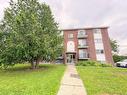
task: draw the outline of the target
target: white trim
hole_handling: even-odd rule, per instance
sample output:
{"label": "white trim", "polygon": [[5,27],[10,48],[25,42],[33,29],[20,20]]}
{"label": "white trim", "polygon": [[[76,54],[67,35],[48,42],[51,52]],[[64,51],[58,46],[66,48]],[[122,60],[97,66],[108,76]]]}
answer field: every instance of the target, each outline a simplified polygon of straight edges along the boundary
{"label": "white trim", "polygon": [[68,41],[67,44],[67,52],[75,52],[75,46],[74,41]]}
{"label": "white trim", "polygon": [[[101,29],[95,30],[99,32],[93,32],[94,35],[95,50],[103,50],[104,51],[103,53],[100,53],[100,54],[96,53],[96,58],[97,58],[97,61],[106,61],[106,58],[105,58],[105,51],[104,50],[103,40],[102,43],[101,42],[98,43],[96,42],[96,39],[101,39],[102,40],[102,34],[101,34]],[[99,33],[100,32],[100,33]]]}

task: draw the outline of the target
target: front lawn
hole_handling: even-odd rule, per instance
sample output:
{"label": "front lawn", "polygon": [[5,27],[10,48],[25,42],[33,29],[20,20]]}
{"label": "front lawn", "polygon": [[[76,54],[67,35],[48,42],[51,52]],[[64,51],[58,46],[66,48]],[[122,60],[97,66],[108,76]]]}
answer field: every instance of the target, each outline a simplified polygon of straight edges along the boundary
{"label": "front lawn", "polygon": [[59,88],[61,79],[64,73],[65,67],[64,65],[41,65],[41,69],[35,70],[30,70],[28,65],[26,64],[22,65],[18,65],[12,69],[12,68],[8,70],[4,71],[5,70],[0,70],[0,95],[56,95],[57,92]]}
{"label": "front lawn", "polygon": [[96,67],[92,66],[94,67],[86,66],[86,67],[81,66],[77,66],[77,69],[81,78],[83,81],[85,86],[88,93],[88,95],[127,95],[127,69],[123,68],[119,68],[107,67]]}

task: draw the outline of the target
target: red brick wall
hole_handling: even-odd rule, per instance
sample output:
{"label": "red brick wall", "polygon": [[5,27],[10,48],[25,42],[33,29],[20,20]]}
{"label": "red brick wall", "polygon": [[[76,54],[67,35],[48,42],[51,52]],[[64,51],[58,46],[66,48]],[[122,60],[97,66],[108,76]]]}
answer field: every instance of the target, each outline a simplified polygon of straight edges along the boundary
{"label": "red brick wall", "polygon": [[[76,30],[72,31],[74,30],[70,31],[64,31],[64,48],[66,52],[67,50],[67,42],[70,41],[74,41],[75,47],[75,51],[77,51],[77,47],[76,47],[78,43],[77,40],[77,31]],[[68,34],[73,34],[74,38],[72,39],[68,39]]]}
{"label": "red brick wall", "polygon": [[88,39],[88,43],[89,49],[88,47],[89,56],[91,60],[96,60],[96,54],[94,41],[94,37],[92,29],[88,29],[90,30],[86,30],[88,35],[87,41]]}
{"label": "red brick wall", "polygon": [[[78,44],[77,35],[77,30],[66,30],[68,31],[64,31],[64,58],[66,61],[66,56],[67,46],[67,42],[72,40],[73,42],[74,40],[75,47],[75,51],[78,52],[78,46],[77,48]],[[68,34],[73,34],[74,38],[72,39],[68,39]],[[78,56],[77,58],[78,54],[77,52],[75,57],[76,57],[77,60]],[[65,61],[65,63],[66,63],[66,62]]]}
{"label": "red brick wall", "polygon": [[[102,35],[102,39],[103,41],[105,54],[106,60],[108,63],[113,63],[113,59],[112,56],[110,43],[108,34],[107,29],[108,28],[103,28],[101,29]],[[96,60],[97,58],[96,57],[96,53],[94,40],[93,29],[87,29],[85,30],[87,35],[89,36],[86,38],[88,46],[89,46],[87,50],[89,54],[90,59],[92,60]],[[64,57],[66,61],[66,56],[67,46],[67,42],[71,39],[68,39],[68,34],[72,33],[74,36],[73,40],[75,45],[76,57],[77,60],[79,56],[78,41],[77,35],[78,33],[78,29],[74,30],[70,30],[72,29],[68,30],[65,30],[64,33]],[[85,48],[84,50],[86,50]]]}
{"label": "red brick wall", "polygon": [[104,48],[104,49],[106,60],[108,63],[113,64],[114,62],[112,57],[111,48],[110,41],[107,29],[105,28],[103,29],[101,29],[102,37]]}

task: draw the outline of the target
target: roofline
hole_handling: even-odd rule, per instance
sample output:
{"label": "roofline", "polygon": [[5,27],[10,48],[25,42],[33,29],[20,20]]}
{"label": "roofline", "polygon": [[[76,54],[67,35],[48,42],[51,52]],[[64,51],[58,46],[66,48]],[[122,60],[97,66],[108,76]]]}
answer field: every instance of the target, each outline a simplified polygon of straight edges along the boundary
{"label": "roofline", "polygon": [[67,31],[78,30],[82,30],[87,29],[85,30],[90,29],[102,29],[109,28],[109,26],[106,26],[102,27],[92,27],[80,28],[75,28],[63,29],[59,29],[62,31]]}

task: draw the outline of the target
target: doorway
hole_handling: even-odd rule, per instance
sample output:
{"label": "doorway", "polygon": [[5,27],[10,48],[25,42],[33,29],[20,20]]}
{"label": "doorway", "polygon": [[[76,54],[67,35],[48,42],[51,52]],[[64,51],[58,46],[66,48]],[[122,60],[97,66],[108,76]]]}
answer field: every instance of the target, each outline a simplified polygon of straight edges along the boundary
{"label": "doorway", "polygon": [[75,62],[75,54],[67,54],[67,64],[74,64]]}

